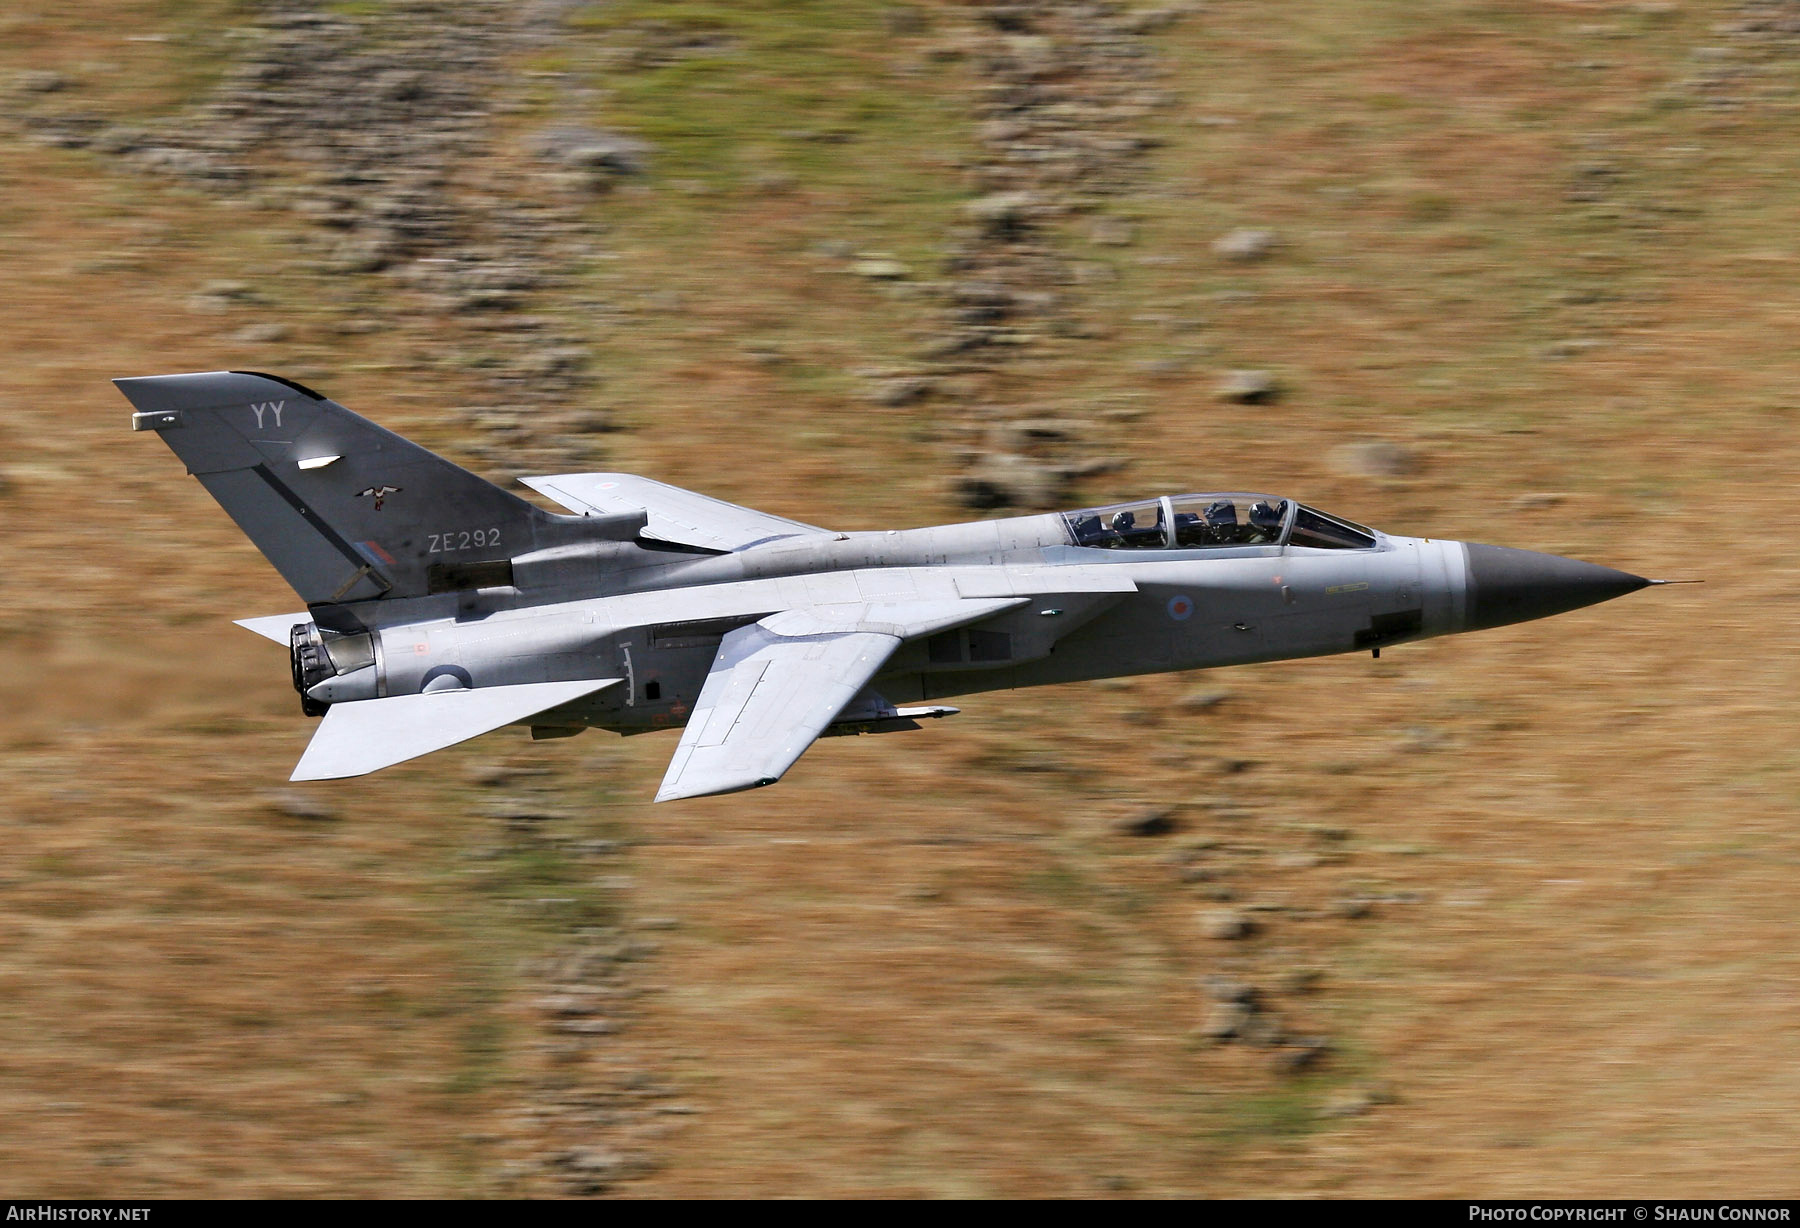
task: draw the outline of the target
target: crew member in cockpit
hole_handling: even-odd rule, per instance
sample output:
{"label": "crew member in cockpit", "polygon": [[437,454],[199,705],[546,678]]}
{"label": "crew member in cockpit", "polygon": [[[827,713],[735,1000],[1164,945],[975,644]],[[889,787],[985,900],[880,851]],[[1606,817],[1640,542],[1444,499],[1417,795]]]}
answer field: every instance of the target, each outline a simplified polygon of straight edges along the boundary
{"label": "crew member in cockpit", "polygon": [[1213,542],[1226,545],[1237,544],[1237,522],[1235,506],[1230,500],[1218,500],[1205,507],[1204,516],[1208,535]]}
{"label": "crew member in cockpit", "polygon": [[1272,543],[1279,540],[1285,516],[1285,507],[1273,505],[1266,500],[1259,500],[1249,509],[1250,542],[1257,544]]}

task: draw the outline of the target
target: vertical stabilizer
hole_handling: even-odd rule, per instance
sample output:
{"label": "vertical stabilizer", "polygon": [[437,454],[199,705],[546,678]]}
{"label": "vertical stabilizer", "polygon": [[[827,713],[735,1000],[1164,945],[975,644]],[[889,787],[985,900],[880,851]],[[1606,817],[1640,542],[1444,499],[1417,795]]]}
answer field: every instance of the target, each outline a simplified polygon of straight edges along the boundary
{"label": "vertical stabilizer", "polygon": [[156,431],[309,606],[511,584],[512,558],[568,539],[567,525],[581,526],[581,518],[552,515],[298,384],[275,376],[246,372],[212,372],[114,380],[135,408],[133,429]]}

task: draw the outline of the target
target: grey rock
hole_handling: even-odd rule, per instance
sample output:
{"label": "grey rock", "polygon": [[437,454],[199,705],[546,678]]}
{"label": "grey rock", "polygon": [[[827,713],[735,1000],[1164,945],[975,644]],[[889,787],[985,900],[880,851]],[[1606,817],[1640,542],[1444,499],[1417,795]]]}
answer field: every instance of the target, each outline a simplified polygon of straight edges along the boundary
{"label": "grey rock", "polygon": [[1231,697],[1231,691],[1219,689],[1205,689],[1191,692],[1177,700],[1175,706],[1177,710],[1186,713],[1194,713],[1208,711],[1218,707]]}
{"label": "grey rock", "polygon": [[1136,35],[1155,33],[1178,23],[1201,6],[1191,3],[1157,6],[1128,13],[1120,19],[1120,27],[1124,32]]}
{"label": "grey rock", "polygon": [[593,996],[582,994],[565,994],[548,995],[537,999],[535,1005],[541,1013],[568,1018],[578,1018],[592,1016],[597,1012],[597,1004]]}
{"label": "grey rock", "polygon": [[1271,1064],[1277,1073],[1290,1075],[1302,1073],[1323,1063],[1331,1051],[1329,1039],[1320,1036],[1288,1037],[1278,1047]]}
{"label": "grey rock", "polygon": [[202,286],[196,297],[219,303],[247,304],[259,301],[259,296],[251,284],[239,281],[211,281]]}
{"label": "grey rock", "polygon": [[895,259],[884,257],[869,256],[855,261],[849,270],[857,276],[873,280],[899,280],[908,277],[911,271],[907,265]]}
{"label": "grey rock", "polygon": [[1207,938],[1224,941],[1232,941],[1247,938],[1255,932],[1255,923],[1242,912],[1232,909],[1219,909],[1202,913],[1198,919],[1202,934]]}
{"label": "grey rock", "polygon": [[1244,1043],[1261,1047],[1272,1048],[1286,1044],[1288,1038],[1278,1018],[1271,1012],[1260,1011],[1253,1014],[1240,1033],[1239,1037]]}
{"label": "grey rock", "polygon": [[1558,506],[1565,502],[1569,498],[1566,494],[1555,492],[1533,492],[1519,495],[1510,501],[1510,507],[1516,511],[1524,511],[1543,510]]}
{"label": "grey rock", "polygon": [[1213,250],[1221,258],[1237,262],[1251,262],[1265,258],[1272,253],[1278,244],[1278,237],[1273,231],[1256,229],[1236,229],[1214,241]]}
{"label": "grey rock", "polygon": [[535,379],[547,379],[579,371],[589,363],[591,355],[585,346],[550,346],[542,348],[535,348],[515,362],[514,369],[525,376]]}
{"label": "grey rock", "polygon": [[1175,809],[1171,807],[1152,807],[1132,814],[1118,820],[1113,827],[1120,834],[1139,837],[1161,836],[1173,833],[1180,827]]}
{"label": "grey rock", "polygon": [[59,92],[69,88],[72,83],[69,78],[60,73],[46,70],[36,70],[21,73],[16,82],[18,90],[25,93],[44,94]]}
{"label": "grey rock", "polygon": [[1228,1003],[1253,1003],[1257,1000],[1258,994],[1256,987],[1248,982],[1221,975],[1210,975],[1202,978],[1201,985],[1208,997],[1217,1002]]}
{"label": "grey rock", "polygon": [[1331,457],[1333,468],[1348,476],[1366,478],[1398,478],[1416,473],[1419,468],[1419,458],[1413,450],[1391,441],[1368,441],[1342,445],[1334,450]]}
{"label": "grey rock", "polygon": [[1084,432],[1083,424],[1075,419],[1036,418],[1022,419],[1007,423],[1002,430],[1008,447],[1023,451],[1049,444],[1067,442],[1079,439]]}
{"label": "grey rock", "polygon": [[1012,314],[1025,304],[1024,296],[1010,287],[995,281],[971,281],[958,281],[950,288],[949,297],[955,305],[955,315],[958,322],[965,325],[976,325],[997,322]]}
{"label": "grey rock", "polygon": [[1412,752],[1427,752],[1441,749],[1450,743],[1451,739],[1443,730],[1426,726],[1407,726],[1400,732],[1399,745],[1401,749]]}
{"label": "grey rock", "polygon": [[1181,374],[1191,368],[1192,360],[1189,356],[1177,354],[1154,359],[1142,360],[1134,364],[1136,370],[1147,376],[1164,378]]}
{"label": "grey rock", "polygon": [[148,143],[151,138],[143,129],[120,125],[104,129],[95,134],[88,146],[97,152],[113,156],[128,154]]}
{"label": "grey rock", "polygon": [[1285,993],[1301,995],[1315,993],[1324,981],[1324,971],[1316,967],[1295,967],[1285,970],[1279,977],[1278,984]]}
{"label": "grey rock", "polygon": [[1374,1103],[1364,1089],[1353,1088],[1335,1094],[1327,1099],[1320,1109],[1321,1116],[1334,1119],[1350,1118],[1364,1115],[1372,1109]]}
{"label": "grey rock", "polygon": [[194,180],[211,181],[242,178],[242,169],[231,167],[204,151],[164,145],[148,145],[131,151],[130,160],[140,168],[151,173]]}
{"label": "grey rock", "polygon": [[1209,1040],[1224,1041],[1240,1038],[1251,1025],[1256,1015],[1254,1007],[1247,1002],[1235,1001],[1218,1002],[1208,1013],[1206,1019],[1197,1030],[1199,1036]]}
{"label": "grey rock", "polygon": [[505,784],[523,777],[548,775],[550,770],[539,767],[521,767],[505,764],[490,763],[473,765],[466,771],[466,777],[474,784],[491,787]]}
{"label": "grey rock", "polygon": [[342,817],[336,808],[320,798],[296,789],[265,790],[260,796],[268,811],[288,817],[312,821],[331,821]]}
{"label": "grey rock", "polygon": [[482,807],[481,811],[486,817],[512,824],[532,824],[565,818],[562,813],[533,799],[520,797],[499,799]]}
{"label": "grey rock", "polygon": [[455,309],[466,312],[495,312],[516,310],[522,303],[516,292],[502,288],[481,287],[469,290],[457,296],[454,302]]}
{"label": "grey rock", "polygon": [[63,114],[54,116],[34,115],[25,116],[22,121],[27,139],[34,144],[55,148],[77,149],[89,147],[93,140],[103,129],[103,121],[98,116]]}
{"label": "grey rock", "polygon": [[1575,357],[1602,347],[1604,343],[1600,340],[1589,338],[1572,338],[1555,341],[1545,348],[1545,357],[1555,360]]}
{"label": "grey rock", "polygon": [[290,330],[286,325],[275,322],[264,322],[249,325],[234,332],[230,338],[234,343],[250,345],[272,344],[284,341],[290,336]]}
{"label": "grey rock", "polygon": [[793,361],[790,355],[780,347],[772,345],[747,346],[743,352],[745,357],[760,366],[772,368],[789,365]]}
{"label": "grey rock", "polygon": [[1119,219],[1101,219],[1090,226],[1089,239],[1094,245],[1122,247],[1132,245],[1137,239],[1137,228],[1133,223]]}
{"label": "grey rock", "polygon": [[882,15],[885,32],[892,36],[903,37],[916,36],[926,31],[928,24],[925,16],[918,8],[911,5],[893,5],[886,8]]}
{"label": "grey rock", "polygon": [[903,407],[925,399],[934,391],[935,385],[931,379],[922,377],[904,377],[880,380],[868,394],[868,399],[876,405],[889,408]]}
{"label": "grey rock", "polygon": [[954,495],[963,506],[975,509],[991,509],[1005,507],[1049,508],[1061,503],[1068,484],[1068,473],[1063,467],[1013,453],[985,453],[971,470],[954,478]]}
{"label": "grey rock", "polygon": [[1279,382],[1271,372],[1264,370],[1237,370],[1228,373],[1217,387],[1217,395],[1221,400],[1243,404],[1264,404],[1277,400],[1282,392]]}
{"label": "grey rock", "polygon": [[618,432],[623,428],[611,412],[604,409],[591,409],[571,412],[562,419],[563,428],[571,433],[582,434],[601,434]]}
{"label": "grey rock", "polygon": [[1004,145],[1018,141],[1031,133],[1031,124],[1016,119],[1003,118],[985,121],[977,126],[977,138],[984,143],[999,145]]}
{"label": "grey rock", "polygon": [[799,185],[799,179],[794,175],[784,172],[763,172],[753,176],[749,185],[757,192],[766,196],[780,196],[793,192]]}
{"label": "grey rock", "polygon": [[1380,1106],[1396,1103],[1398,1098],[1391,1086],[1383,1081],[1346,1089],[1329,1098],[1321,1108],[1322,1115],[1329,1118],[1344,1118],[1361,1116]]}
{"label": "grey rock", "polygon": [[578,1148],[556,1156],[551,1160],[555,1166],[565,1171],[576,1185],[585,1192],[598,1192],[617,1182],[645,1175],[655,1169],[645,1158],[603,1148]]}
{"label": "grey rock", "polygon": [[1030,226],[1040,199],[1033,193],[1022,191],[992,193],[969,202],[964,207],[964,214],[991,236],[1001,238],[1019,238]]}
{"label": "grey rock", "polygon": [[427,72],[407,69],[390,69],[377,74],[372,86],[382,96],[395,101],[412,101],[422,96],[429,81]]}
{"label": "grey rock", "polygon": [[648,169],[648,159],[654,147],[643,140],[607,130],[581,126],[559,126],[538,135],[536,142],[538,155],[570,169],[585,171],[599,171],[619,175],[640,175]]}

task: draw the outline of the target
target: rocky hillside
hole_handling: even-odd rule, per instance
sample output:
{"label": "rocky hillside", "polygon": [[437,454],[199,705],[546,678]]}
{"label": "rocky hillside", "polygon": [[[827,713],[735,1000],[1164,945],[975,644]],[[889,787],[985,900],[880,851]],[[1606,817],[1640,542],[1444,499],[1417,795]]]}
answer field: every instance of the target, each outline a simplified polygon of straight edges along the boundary
{"label": "rocky hillside", "polygon": [[[1794,511],[1793,230],[1800,6],[1785,0],[1196,3],[609,0],[21,0],[0,14],[0,327],[0,503],[10,535],[0,587],[0,758],[9,846],[0,952],[8,1028],[0,1157],[28,1195],[1043,1195],[1780,1193],[1791,1179],[1796,925],[1785,882],[1799,850],[1786,523]],[[132,436],[108,377],[220,366],[281,371],[494,476],[613,466],[841,528],[912,525],[1169,490],[1276,489],[1391,529],[1531,547],[1707,581],[1520,628],[1341,659],[981,698],[945,729],[817,747],[777,790],[650,809],[669,744],[650,737],[531,744],[503,733],[355,783],[282,786],[306,735],[278,652],[226,624],[293,598],[154,441]]]}

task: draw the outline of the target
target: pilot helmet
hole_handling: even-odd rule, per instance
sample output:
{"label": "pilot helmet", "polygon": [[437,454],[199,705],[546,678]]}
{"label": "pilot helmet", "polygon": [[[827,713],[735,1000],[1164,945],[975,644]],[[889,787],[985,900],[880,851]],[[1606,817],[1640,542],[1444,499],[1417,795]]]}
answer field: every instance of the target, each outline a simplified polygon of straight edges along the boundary
{"label": "pilot helmet", "polygon": [[1284,518],[1283,509],[1264,500],[1259,500],[1249,509],[1249,522],[1256,528],[1272,532],[1279,530]]}
{"label": "pilot helmet", "polygon": [[1228,525],[1236,523],[1236,512],[1234,504],[1228,500],[1219,500],[1207,506],[1205,510],[1205,519],[1209,525]]}

